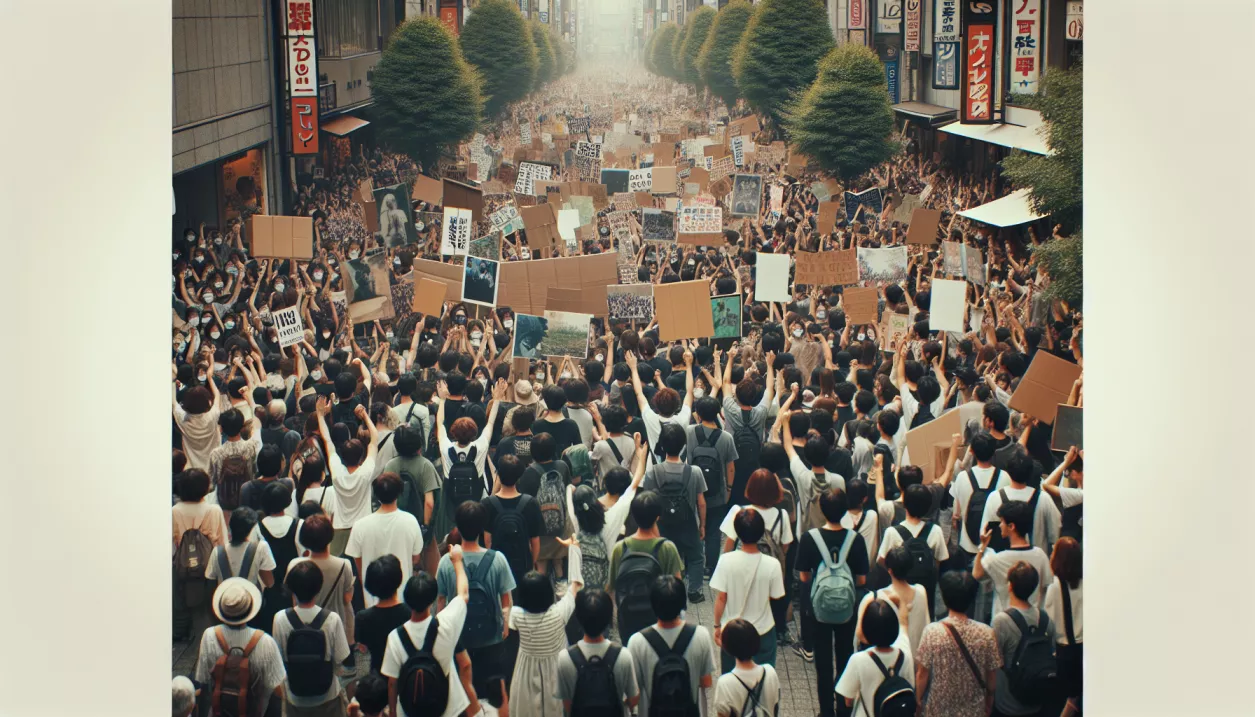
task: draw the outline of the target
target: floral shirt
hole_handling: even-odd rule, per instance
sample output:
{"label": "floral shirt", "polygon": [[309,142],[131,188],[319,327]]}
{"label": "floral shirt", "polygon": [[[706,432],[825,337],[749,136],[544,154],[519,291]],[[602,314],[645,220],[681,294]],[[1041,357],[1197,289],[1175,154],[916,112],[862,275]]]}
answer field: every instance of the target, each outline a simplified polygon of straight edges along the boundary
{"label": "floral shirt", "polygon": [[982,680],[987,680],[989,671],[999,669],[1002,663],[992,628],[972,620],[957,621],[948,617],[926,627],[915,655],[916,662],[930,671],[922,717],[985,717],[985,690],[980,687],[953,636],[943,623],[951,625],[956,629],[980,671]]}

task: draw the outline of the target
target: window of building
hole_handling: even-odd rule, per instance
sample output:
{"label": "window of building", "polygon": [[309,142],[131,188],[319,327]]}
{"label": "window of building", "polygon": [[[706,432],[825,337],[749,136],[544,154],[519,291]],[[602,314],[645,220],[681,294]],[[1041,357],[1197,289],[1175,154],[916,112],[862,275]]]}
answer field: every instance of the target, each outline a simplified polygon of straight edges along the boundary
{"label": "window of building", "polygon": [[343,58],[378,51],[379,35],[379,22],[377,0],[320,0],[315,4],[318,53],[320,57]]}

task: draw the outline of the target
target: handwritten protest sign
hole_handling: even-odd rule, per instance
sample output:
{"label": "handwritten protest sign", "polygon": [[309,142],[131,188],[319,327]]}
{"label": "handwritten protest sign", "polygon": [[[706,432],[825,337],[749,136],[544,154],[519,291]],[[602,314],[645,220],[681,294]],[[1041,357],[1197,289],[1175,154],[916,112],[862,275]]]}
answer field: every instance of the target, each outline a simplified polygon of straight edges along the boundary
{"label": "handwritten protest sign", "polygon": [[731,138],[730,145],[735,166],[740,167],[744,166],[745,144],[745,139],[742,135]]}
{"label": "handwritten protest sign", "polygon": [[577,157],[581,157],[599,160],[602,158],[602,151],[603,145],[599,143],[595,143],[584,141],[578,141],[575,149]]}
{"label": "handwritten protest sign", "polygon": [[527,162],[523,162],[519,164],[514,192],[521,194],[536,195],[536,180],[546,181],[552,179],[552,166]]}
{"label": "handwritten protest sign", "polygon": [[808,286],[827,285],[852,285],[858,282],[857,248],[814,253],[803,251],[796,251],[795,283]]}
{"label": "handwritten protest sign", "polygon": [[651,190],[653,185],[653,174],[652,169],[639,169],[635,170],[630,170],[628,176],[628,190],[634,192],[647,192]]}
{"label": "handwritten protest sign", "polygon": [[851,287],[844,289],[842,296],[842,304],[848,321],[853,324],[873,324],[878,322],[878,307],[879,291],[874,288]]}
{"label": "handwritten protest sign", "polygon": [[441,253],[445,255],[464,255],[468,252],[472,228],[472,210],[450,207],[445,207],[442,222],[442,236]]}
{"label": "handwritten protest sign", "polygon": [[882,189],[877,186],[860,193],[845,191],[844,197],[847,219],[852,221],[859,207],[864,206],[876,215],[882,214],[884,206],[884,198]]}
{"label": "handwritten protest sign", "polygon": [[282,349],[302,341],[304,337],[304,329],[302,320],[299,313],[299,307],[293,306],[282,310],[272,312],[273,322],[278,334],[279,345]]}

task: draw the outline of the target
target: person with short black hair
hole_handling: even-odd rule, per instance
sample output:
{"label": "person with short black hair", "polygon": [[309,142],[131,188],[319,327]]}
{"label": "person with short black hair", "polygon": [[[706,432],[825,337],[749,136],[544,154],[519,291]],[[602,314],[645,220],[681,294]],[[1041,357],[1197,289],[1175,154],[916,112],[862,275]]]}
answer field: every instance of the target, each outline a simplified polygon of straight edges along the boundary
{"label": "person with short black hair", "polygon": [[[486,523],[478,529],[483,532],[485,545],[504,554],[515,582],[535,568],[540,552],[540,544],[544,526],[539,504],[533,496],[520,493],[517,484],[525,470],[518,456],[508,455],[498,458],[497,469],[498,488],[495,493],[480,500],[486,511]],[[507,514],[518,513],[522,520],[521,532],[514,519]]]}
{"label": "person with short black hair", "polygon": [[662,646],[671,651],[684,641],[680,654],[686,662],[691,688],[690,696],[694,704],[701,705],[704,691],[712,686],[716,668],[714,660],[714,644],[708,630],[701,625],[685,623],[683,613],[687,605],[685,584],[678,575],[670,575],[665,572],[651,586],[650,599],[657,621],[654,625],[630,636],[627,647],[632,656],[640,695],[637,714],[650,715],[650,695],[654,682],[655,670],[660,660],[658,651]]}
{"label": "person with short black hair", "polygon": [[365,408],[359,405],[356,415],[366,426],[369,432],[369,439],[366,445],[352,437],[337,449],[325,419],[332,411],[331,403],[324,398],[319,398],[316,411],[320,435],[328,452],[327,463],[335,498],[335,509],[332,516],[335,533],[330,549],[332,554],[341,555],[348,542],[352,528],[358,521],[370,514],[371,502],[371,482],[376,475],[377,431]]}
{"label": "person with short black hair", "polygon": [[1031,513],[1030,506],[1022,501],[1013,500],[1000,506],[998,510],[998,530],[1010,547],[1000,552],[988,547],[994,531],[987,528],[973,566],[973,576],[980,580],[988,574],[994,589],[993,615],[1006,611],[1009,600],[1008,576],[1012,567],[1023,561],[1035,569],[1035,575],[1041,576],[1040,589],[1026,598],[1034,608],[1040,606],[1052,577],[1049,557],[1041,548],[1029,544],[1025,534],[1028,529]]}
{"label": "person with short black hair", "polygon": [[[397,503],[402,491],[402,480],[396,473],[384,472],[373,480],[374,496],[381,502],[378,510],[360,520],[353,526],[344,554],[355,561],[358,575],[364,575],[364,568],[383,555],[394,555],[402,566],[402,582],[408,580],[413,568],[421,559],[423,547],[423,536],[417,519],[414,515],[398,509]],[[372,607],[378,600],[368,592],[365,596],[365,607]]]}
{"label": "person with short black hair", "polygon": [[331,519],[324,514],[316,513],[304,519],[298,533],[298,539],[310,555],[295,558],[289,565],[289,571],[302,561],[312,561],[322,570],[324,579],[317,603],[336,613],[345,627],[346,636],[351,646],[355,641],[355,614],[352,603],[357,579],[350,559],[330,555],[330,545],[335,536]]}
{"label": "person with short black hair", "polygon": [[720,676],[716,686],[714,700],[714,712],[719,717],[753,717],[758,714],[777,714],[781,693],[778,675],[772,664],[758,664],[755,659],[760,650],[761,637],[753,624],[746,620],[738,618],[730,621],[725,627],[722,634],[723,647],[735,660],[735,666]]}
{"label": "person with short black hair", "polygon": [[689,601],[696,603],[705,600],[701,590],[705,575],[706,492],[707,486],[702,470],[683,461],[680,456],[687,444],[687,435],[682,427],[670,421],[659,425],[658,442],[667,457],[647,470],[641,485],[642,490],[655,492],[664,503],[664,511],[658,525],[662,535],[673,542],[684,558],[686,579],[689,591]]}
{"label": "person with short black hair", "polygon": [[859,630],[870,646],[851,657],[836,684],[835,692],[844,698],[846,706],[852,709],[852,714],[873,715],[876,691],[885,678],[885,671],[901,676],[914,687],[915,671],[907,631],[907,610],[903,609],[898,594],[890,594],[888,600],[877,599],[865,607],[859,622]]}
{"label": "person with short black hair", "polygon": [[1081,712],[1083,689],[1083,588],[1082,574],[1083,562],[1081,545],[1076,539],[1065,535],[1055,543],[1051,557],[1051,569],[1054,574],[1054,582],[1047,588],[1043,608],[1056,628],[1057,638],[1055,648],[1062,691],[1068,697],[1068,705],[1061,717],[1074,717]]}
{"label": "person with short black hair", "polygon": [[909,567],[911,574],[924,589],[926,598],[925,604],[930,618],[935,614],[933,605],[936,588],[936,578],[940,564],[949,557],[945,535],[940,526],[925,519],[932,505],[932,495],[923,485],[911,484],[903,490],[902,501],[907,515],[903,521],[887,529],[879,546],[877,561],[884,566],[889,552],[900,546],[914,547],[914,543],[922,543],[920,547],[931,553],[931,565],[903,566]]}
{"label": "person with short black hair", "polygon": [[[557,691],[567,715],[573,714],[573,707],[582,707],[580,714],[588,715],[591,705],[611,704],[619,706],[599,713],[611,717],[621,717],[639,703],[639,691],[631,652],[606,638],[612,620],[614,607],[612,598],[601,589],[591,588],[579,592],[575,599],[574,615],[583,631],[583,638],[559,655],[557,667]],[[610,666],[615,694],[607,696],[588,694],[580,689],[580,680],[587,670],[589,661],[593,659],[609,660],[612,651],[615,659]],[[579,705],[574,704],[577,699],[584,700],[591,696],[599,699]],[[584,690],[593,688],[590,683]]]}
{"label": "person with short black hair", "polygon": [[[771,600],[777,600],[784,597],[783,567],[775,557],[760,552],[759,543],[767,529],[763,517],[755,508],[744,508],[735,515],[734,526],[740,548],[721,555],[710,581],[710,589],[716,592],[714,611],[714,637],[716,644],[721,644],[721,625],[726,620],[741,618],[751,623],[761,636],[761,644],[754,658],[755,663],[774,665],[777,651],[775,618],[771,606]],[[723,672],[730,672],[733,668],[737,659],[725,649],[722,658]]]}
{"label": "person with short black hair", "polygon": [[[1048,495],[1043,495],[1043,490],[1030,484],[1038,467],[1033,458],[1021,448],[1017,447],[1017,451],[1007,461],[999,479],[997,489],[990,494],[985,505],[981,524],[993,527],[998,521],[1000,507],[1007,501],[1024,502],[1030,509],[1028,520],[1024,527],[1029,530],[1026,535],[1031,545],[1039,547],[1045,552],[1059,537],[1061,525],[1061,514],[1053,499]],[[995,548],[1006,549],[1006,543],[996,539],[991,543]]]}
{"label": "person with short black hair", "polygon": [[979,584],[968,572],[951,571],[940,576],[940,590],[949,615],[926,627],[918,647],[913,653],[916,663],[916,684],[920,693],[928,695],[920,717],[985,717],[992,710],[997,671],[1003,664],[992,629],[967,617],[976,599]]}
{"label": "person with short black hair", "polygon": [[385,554],[371,562],[366,568],[363,582],[365,593],[375,599],[375,605],[356,613],[356,637],[359,643],[370,655],[370,668],[374,673],[381,669],[388,635],[409,619],[410,611],[398,598],[398,592],[402,584],[402,563],[395,555]]}
{"label": "person with short black hair", "polygon": [[1042,573],[1026,561],[1021,560],[1011,565],[1005,574],[1004,586],[1008,602],[1006,608],[997,612],[992,621],[992,627],[1005,669],[997,672],[994,714],[1008,716],[1041,715],[1044,704],[1025,703],[1013,693],[1009,685],[1007,671],[1014,664],[1019,645],[1028,628],[1043,629],[1052,647],[1058,643],[1057,626],[1034,604],[1041,593],[1040,584],[1051,579],[1047,572],[1045,581],[1041,579]]}
{"label": "person with short black hair", "polygon": [[231,538],[226,545],[215,547],[208,560],[205,573],[206,579],[215,580],[220,584],[231,577],[240,577],[248,580],[261,590],[274,585],[273,571],[276,565],[269,543],[253,537],[259,520],[256,511],[242,507],[233,511],[228,523]]}
{"label": "person with short black hair", "polygon": [[[316,601],[322,587],[323,577],[321,570],[313,562],[305,561],[295,565],[287,574],[285,584],[293,596],[294,607],[274,614],[271,632],[288,668],[285,684],[285,714],[292,716],[303,715],[318,716],[330,714],[344,714],[347,708],[347,698],[339,680],[334,673],[334,666],[347,658],[350,652],[342,622],[335,613],[319,606]],[[324,659],[332,664],[330,684],[324,694],[300,696],[291,689],[293,680],[301,680],[301,676],[292,671],[298,668],[291,663],[288,647],[290,637],[298,630],[316,625],[325,637]]]}
{"label": "person with short black hair", "polygon": [[[375,670],[363,677],[356,683],[354,701],[349,706],[349,717],[382,717],[389,704],[388,687],[388,680]],[[358,714],[354,715],[354,706],[358,708]]]}
{"label": "person with short black hair", "polygon": [[720,402],[714,396],[704,396],[695,402],[694,409],[698,422],[694,425],[684,427],[686,435],[686,462],[702,469],[707,482],[706,506],[707,522],[721,529],[708,531],[705,540],[705,565],[714,566],[720,552],[721,530],[730,505],[729,501],[735,477],[735,462],[738,456],[732,434],[721,429],[719,422]]}
{"label": "person with short black hair", "polygon": [[516,602],[509,612],[509,627],[519,633],[519,650],[513,674],[509,705],[510,713],[515,717],[543,717],[548,714],[557,714],[561,708],[561,701],[554,687],[557,683],[558,659],[566,647],[565,627],[574,610],[575,598],[583,585],[578,563],[569,565],[571,581],[562,599],[555,599],[554,587],[547,576],[535,571],[529,572],[519,584]]}

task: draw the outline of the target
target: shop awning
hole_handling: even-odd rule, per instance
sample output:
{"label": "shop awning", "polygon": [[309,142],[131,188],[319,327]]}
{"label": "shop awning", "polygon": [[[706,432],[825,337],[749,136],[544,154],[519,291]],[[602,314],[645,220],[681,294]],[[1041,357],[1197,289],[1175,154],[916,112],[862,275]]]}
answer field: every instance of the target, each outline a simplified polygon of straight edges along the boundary
{"label": "shop awning", "polygon": [[371,123],[353,116],[347,115],[342,115],[329,121],[322,125],[321,129],[335,135],[342,137]]}
{"label": "shop awning", "polygon": [[892,109],[896,112],[929,120],[935,122],[947,119],[954,119],[957,114],[957,110],[937,105],[921,102],[909,101],[892,105]]}
{"label": "shop awning", "polygon": [[1029,203],[1028,195],[1029,189],[1020,189],[1007,196],[965,211],[959,212],[959,215],[978,222],[1000,227],[1016,226],[1045,217],[1033,211]]}
{"label": "shop awning", "polygon": [[1044,155],[1052,154],[1043,137],[1038,134],[1038,127],[1029,127],[1011,124],[965,124],[958,121],[938,128],[943,132],[1029,152]]}

